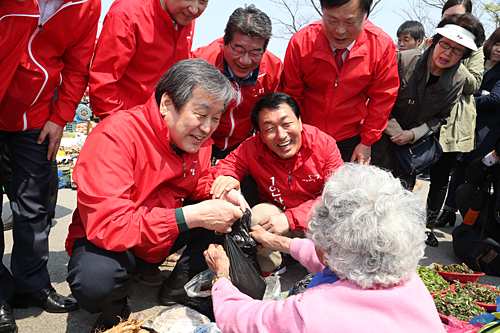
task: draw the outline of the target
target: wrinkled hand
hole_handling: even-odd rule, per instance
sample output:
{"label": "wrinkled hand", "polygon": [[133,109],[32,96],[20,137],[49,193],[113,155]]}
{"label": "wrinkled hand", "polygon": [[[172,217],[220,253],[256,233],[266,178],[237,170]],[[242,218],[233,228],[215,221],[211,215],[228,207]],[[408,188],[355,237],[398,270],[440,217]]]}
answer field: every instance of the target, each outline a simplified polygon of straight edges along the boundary
{"label": "wrinkled hand", "polygon": [[412,130],[403,130],[390,138],[392,142],[393,142],[400,146],[410,143],[414,140],[415,136]]}
{"label": "wrinkled hand", "polygon": [[224,192],[228,192],[233,189],[237,190],[235,191],[240,191],[240,184],[238,180],[230,176],[219,176],[214,180],[210,193],[214,199],[220,199]]}
{"label": "wrinkled hand", "polygon": [[271,233],[276,234],[281,234],[290,230],[290,225],[286,216],[284,213],[279,214],[271,215],[259,221],[258,225],[262,226],[263,229]]}
{"label": "wrinkled hand", "polygon": [[257,224],[251,228],[250,236],[256,240],[262,247],[270,249],[272,245],[274,236],[276,236],[267,231],[259,225]]}
{"label": "wrinkled hand", "polygon": [[225,251],[221,245],[215,244],[210,244],[207,250],[203,252],[207,264],[210,270],[211,270],[216,274],[221,273],[225,273],[229,275],[230,262],[227,256]]}
{"label": "wrinkled hand", "polygon": [[190,229],[197,227],[201,227],[207,229],[217,231],[223,233],[228,233],[232,231],[231,227],[234,222],[243,216],[243,213],[240,207],[236,206],[229,202],[217,199],[207,200],[197,204],[185,206],[182,209],[186,223]]}
{"label": "wrinkled hand", "polygon": [[63,127],[54,123],[54,122],[48,120],[44,125],[37,140],[38,145],[39,144],[43,143],[46,137],[48,136],[49,142],[48,149],[47,160],[55,160],[57,155],[63,133]]}
{"label": "wrinkled hand", "polygon": [[359,164],[364,165],[368,165],[370,164],[371,156],[371,147],[365,145],[361,143],[359,143],[355,148],[350,160],[351,164],[357,160]]}
{"label": "wrinkled hand", "polygon": [[221,200],[223,200],[233,204],[240,207],[241,211],[244,213],[246,210],[251,208],[241,193],[233,189],[228,192],[224,192],[221,198]]}

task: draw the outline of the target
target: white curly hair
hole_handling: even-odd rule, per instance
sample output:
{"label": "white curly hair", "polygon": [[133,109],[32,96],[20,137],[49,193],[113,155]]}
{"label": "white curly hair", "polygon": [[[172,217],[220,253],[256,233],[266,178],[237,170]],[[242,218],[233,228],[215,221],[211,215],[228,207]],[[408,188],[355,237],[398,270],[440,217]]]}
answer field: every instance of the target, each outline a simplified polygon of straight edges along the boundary
{"label": "white curly hair", "polygon": [[347,280],[365,289],[378,286],[387,287],[410,279],[411,274],[424,254],[425,244],[425,224],[426,218],[424,201],[402,187],[401,183],[388,172],[376,167],[356,164],[347,164],[335,172],[326,183],[322,195],[315,208],[314,213],[309,222],[308,238],[312,240],[317,247],[325,251],[325,265],[342,280]]}

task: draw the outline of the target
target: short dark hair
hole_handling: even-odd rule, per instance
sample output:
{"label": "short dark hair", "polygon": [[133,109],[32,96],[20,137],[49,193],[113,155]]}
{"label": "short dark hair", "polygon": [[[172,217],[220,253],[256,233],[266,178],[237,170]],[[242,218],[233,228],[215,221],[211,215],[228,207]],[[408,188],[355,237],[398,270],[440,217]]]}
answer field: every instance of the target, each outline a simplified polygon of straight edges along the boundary
{"label": "short dark hair", "polygon": [[235,10],[230,16],[225,29],[225,33],[223,41],[224,45],[228,44],[234,39],[235,31],[253,38],[260,38],[264,39],[264,49],[265,51],[272,35],[272,23],[269,17],[265,13],[258,9],[253,4],[244,8],[240,7]]}
{"label": "short dark hair", "polygon": [[[322,9],[328,8],[327,9],[338,7],[339,7],[353,0],[320,0],[320,4]],[[369,15],[373,0],[360,0],[360,7],[366,15],[367,18]]]}
{"label": "short dark hair", "polygon": [[[467,30],[472,33],[475,37],[474,41],[477,47],[481,47],[485,39],[485,35],[483,26],[479,20],[472,14],[467,13],[461,15],[457,14],[451,15],[445,18],[438,24],[437,28],[443,27],[448,24],[452,24],[457,25]],[[443,36],[439,34],[435,34],[433,37],[433,44],[436,45]],[[473,50],[467,48],[462,58],[463,59],[468,58],[471,54]]]}
{"label": "short dark hair", "polygon": [[406,21],[402,24],[401,24],[397,31],[397,37],[401,36],[402,35],[408,34],[413,38],[416,40],[425,38],[425,31],[423,26],[420,22],[416,21]]}
{"label": "short dark hair", "polygon": [[459,5],[463,5],[465,8],[466,13],[472,13],[472,1],[470,0],[448,0],[443,7],[442,12],[442,16],[446,10],[454,6]]}
{"label": "short dark hair", "polygon": [[285,104],[289,105],[292,110],[298,119],[300,116],[300,108],[298,104],[294,98],[284,93],[278,92],[273,92],[265,95],[259,99],[252,109],[251,117],[251,121],[253,125],[256,130],[260,131],[259,120],[259,115],[262,110],[268,108],[274,109],[278,109],[280,105]]}
{"label": "short dark hair", "polygon": [[163,95],[167,94],[170,98],[176,110],[180,111],[184,104],[191,98],[193,90],[196,88],[202,89],[215,97],[216,102],[222,101],[225,107],[234,99],[236,92],[227,78],[216,68],[204,60],[200,59],[186,59],[176,63],[164,74],[155,87],[155,98],[159,107]]}
{"label": "short dark hair", "polygon": [[491,35],[484,45],[483,51],[484,51],[485,58],[489,60],[491,56],[492,48],[495,44],[500,43],[500,28],[497,28]]}

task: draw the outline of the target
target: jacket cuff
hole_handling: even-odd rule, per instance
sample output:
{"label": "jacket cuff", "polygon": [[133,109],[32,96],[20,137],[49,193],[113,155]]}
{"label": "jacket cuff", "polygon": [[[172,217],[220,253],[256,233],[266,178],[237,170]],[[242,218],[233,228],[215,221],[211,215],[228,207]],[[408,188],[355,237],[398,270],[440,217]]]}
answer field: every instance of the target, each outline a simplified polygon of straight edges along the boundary
{"label": "jacket cuff", "polygon": [[287,218],[290,227],[290,231],[296,231],[297,226],[296,225],[294,222],[293,216],[291,212],[287,208],[284,213]]}
{"label": "jacket cuff", "polygon": [[182,207],[175,209],[175,216],[179,232],[183,232],[189,230],[189,229],[185,220],[185,218],[183,212]]}
{"label": "jacket cuff", "polygon": [[390,136],[393,136],[402,131],[404,130],[402,128],[395,118],[393,118],[388,121],[388,124],[385,130],[384,129],[384,133]]}
{"label": "jacket cuff", "polygon": [[431,130],[431,128],[425,123],[423,123],[423,124],[417,127],[410,129],[414,134],[415,137],[412,143],[416,142],[418,140]]}
{"label": "jacket cuff", "polygon": [[64,127],[66,126],[68,122],[59,117],[56,114],[52,114],[49,119],[49,120],[58,125]]}

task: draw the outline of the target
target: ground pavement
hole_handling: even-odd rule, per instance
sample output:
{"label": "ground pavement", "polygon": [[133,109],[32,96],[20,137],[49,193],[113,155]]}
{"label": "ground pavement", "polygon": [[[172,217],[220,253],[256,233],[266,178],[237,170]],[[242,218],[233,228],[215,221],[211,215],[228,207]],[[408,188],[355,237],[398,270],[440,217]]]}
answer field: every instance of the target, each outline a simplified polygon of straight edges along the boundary
{"label": "ground pavement", "polygon": [[[70,290],[65,280],[67,271],[67,265],[69,258],[64,248],[65,241],[73,210],[76,206],[76,191],[69,189],[60,189],[56,212],[55,224],[50,232],[50,255],[48,266],[53,285],[57,291],[63,295],[70,295]],[[53,314],[45,312],[39,308],[34,307],[27,309],[15,309],[14,313],[19,329],[19,333],[64,333],[88,333],[97,317],[82,310],[75,311],[68,314]],[[451,242],[451,233],[454,228],[448,227],[438,229],[435,233],[441,244],[437,248],[427,247],[425,255],[420,264],[426,266],[434,262],[447,265],[454,263],[460,263],[459,259],[453,254]],[[154,318],[164,307],[160,305],[157,299],[158,288],[145,287],[136,283],[131,290],[132,313],[142,313],[147,317],[151,316]],[[302,278],[306,273],[305,269],[299,265],[288,266],[288,272],[281,276],[282,291],[290,289],[294,282]],[[3,262],[9,268],[12,244],[12,233],[8,230],[5,234],[6,247]],[[500,285],[500,277],[482,276],[478,282],[495,286]],[[422,181],[417,194],[425,197],[428,189],[428,182]],[[4,194],[3,218],[10,216],[10,208],[6,197]]]}

